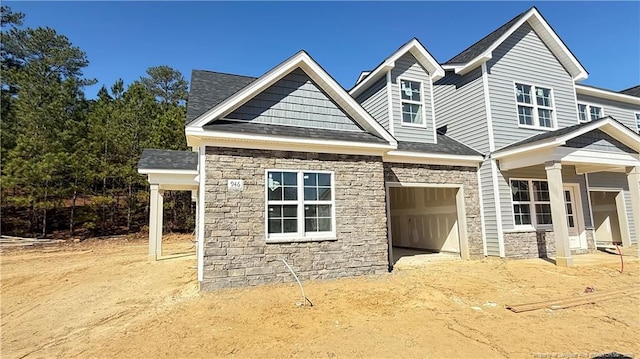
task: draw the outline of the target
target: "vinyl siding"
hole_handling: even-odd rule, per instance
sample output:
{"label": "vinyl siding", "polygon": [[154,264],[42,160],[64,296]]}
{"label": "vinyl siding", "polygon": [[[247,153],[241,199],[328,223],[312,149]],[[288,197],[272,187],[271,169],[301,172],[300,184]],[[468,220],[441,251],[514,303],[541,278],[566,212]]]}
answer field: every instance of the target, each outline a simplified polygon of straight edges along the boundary
{"label": "vinyl siding", "polygon": [[[413,55],[407,53],[395,61],[395,66],[391,71],[392,100],[394,128],[394,137],[401,141],[435,143],[431,99],[431,81],[428,73],[417,61]],[[426,126],[424,127],[402,125],[402,119],[400,91],[400,83],[399,79],[404,79],[418,81],[422,81],[423,95],[423,103],[425,120]]]}
{"label": "vinyl siding", "polygon": [[481,164],[480,171],[480,183],[482,194],[485,228],[485,238],[488,256],[500,256],[499,243],[499,238],[495,202],[493,190],[493,184],[491,172],[491,160],[487,159]]}
{"label": "vinyl siding", "polygon": [[637,236],[634,225],[636,220],[640,220],[640,219],[635,219],[632,212],[631,197],[629,190],[626,174],[622,173],[602,172],[588,174],[589,188],[591,190],[597,190],[598,188],[605,189],[617,189],[622,190],[624,195],[627,220],[629,228],[629,232],[632,244],[637,243]]}
{"label": "vinyl siding", "polygon": [[451,73],[447,73],[445,77],[437,81],[434,85],[434,91],[437,127],[447,125],[447,135],[482,153],[489,152],[488,129],[484,98],[484,92],[482,78],[482,71],[480,67],[462,76]]}
{"label": "vinyl siding", "polygon": [[557,127],[561,128],[577,124],[577,110],[572,79],[566,70],[526,22],[501,44],[493,53],[493,58],[487,62],[489,88],[492,113],[492,117],[496,148],[500,148],[523,139],[545,131],[519,127],[514,82],[536,85],[552,89],[552,100],[554,104]]}
{"label": "vinyl siding", "polygon": [[[509,181],[513,178],[538,179],[546,180],[546,171],[544,165],[525,167],[508,171],[503,171],[503,175],[505,179],[504,186],[500,185],[503,229],[513,229],[515,225],[513,217],[513,213],[511,191]],[[575,183],[579,184],[580,190],[580,197],[585,226],[587,229],[592,227],[587,189],[585,176],[576,174],[574,166],[563,165],[562,169],[563,183],[567,184],[571,183]]]}
{"label": "vinyl siding", "polygon": [[299,68],[293,71],[228,115],[224,118],[264,123],[341,130],[354,131],[363,131],[313,82],[305,72]]}
{"label": "vinyl siding", "polygon": [[386,76],[377,81],[356,98],[356,101],[361,104],[364,109],[378,122],[386,129],[389,131],[389,117],[386,80]]}
{"label": "vinyl siding", "polygon": [[631,104],[609,100],[585,95],[577,94],[577,99],[579,103],[598,105],[603,107],[604,116],[611,116],[626,126],[635,131],[637,131],[635,116],[635,113],[640,113],[640,106],[635,106]]}

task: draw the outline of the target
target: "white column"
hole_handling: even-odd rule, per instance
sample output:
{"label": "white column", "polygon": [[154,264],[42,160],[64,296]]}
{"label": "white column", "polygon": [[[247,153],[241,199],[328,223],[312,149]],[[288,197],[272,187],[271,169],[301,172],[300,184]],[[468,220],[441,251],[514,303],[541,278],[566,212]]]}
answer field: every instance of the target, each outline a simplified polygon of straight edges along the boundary
{"label": "white column", "polygon": [[159,185],[155,184],[150,184],[150,200],[149,223],[149,260],[156,261],[162,252],[161,242],[162,240],[163,214],[163,191],[159,189]]}
{"label": "white column", "polygon": [[640,166],[636,166],[631,168],[627,173],[627,177],[629,189],[631,200],[632,212],[634,221],[634,225],[636,237],[636,242],[638,250],[638,255],[640,258]]}
{"label": "white column", "polygon": [[560,162],[547,162],[545,166],[549,189],[552,218],[556,248],[556,265],[561,266],[572,266],[573,262],[570,249],[569,237],[566,208],[561,169],[562,169]]}

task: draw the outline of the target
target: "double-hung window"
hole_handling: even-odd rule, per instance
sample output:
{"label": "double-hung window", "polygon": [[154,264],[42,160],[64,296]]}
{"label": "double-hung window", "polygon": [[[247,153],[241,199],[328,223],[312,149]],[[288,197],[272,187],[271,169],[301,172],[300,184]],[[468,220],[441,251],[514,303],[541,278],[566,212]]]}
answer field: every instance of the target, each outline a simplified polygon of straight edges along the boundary
{"label": "double-hung window", "polygon": [[601,106],[597,106],[588,104],[578,103],[578,110],[579,122],[587,122],[598,119],[604,116],[603,109]]}
{"label": "double-hung window", "polygon": [[517,105],[518,119],[520,125],[525,126],[548,129],[554,127],[554,106],[552,96],[552,89],[519,83],[515,83],[516,101]]}
{"label": "double-hung window", "polygon": [[334,176],[333,172],[311,171],[268,170],[266,177],[266,198],[267,202],[266,217],[267,238],[273,240],[305,240],[335,238],[335,211]]}
{"label": "double-hung window", "polygon": [[547,227],[552,224],[550,197],[549,193],[548,182],[543,180],[513,179],[510,180],[513,204],[514,220],[516,226],[520,226]]}
{"label": "double-hung window", "polygon": [[637,125],[637,132],[640,133],[640,113],[635,113],[636,127]]}
{"label": "double-hung window", "polygon": [[401,78],[400,83],[401,104],[402,112],[402,124],[413,125],[423,125],[425,124],[423,116],[423,104],[422,83],[417,81],[402,80]]}

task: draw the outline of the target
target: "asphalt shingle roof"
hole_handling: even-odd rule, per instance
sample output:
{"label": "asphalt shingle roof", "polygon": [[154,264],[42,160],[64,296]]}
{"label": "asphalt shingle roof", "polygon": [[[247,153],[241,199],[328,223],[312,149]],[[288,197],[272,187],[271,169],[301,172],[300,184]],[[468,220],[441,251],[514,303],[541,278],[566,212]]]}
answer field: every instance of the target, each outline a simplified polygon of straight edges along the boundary
{"label": "asphalt shingle roof", "polygon": [[640,97],[640,85],[633,87],[620,91],[619,92],[623,94],[632,96],[636,97]]}
{"label": "asphalt shingle roof", "polygon": [[303,127],[299,127],[239,121],[216,120],[204,126],[204,130],[224,131],[229,132],[259,134],[268,135],[290,137],[312,138],[319,139],[347,141],[370,143],[384,144],[389,142],[372,134],[365,132],[344,131],[338,130]]}
{"label": "asphalt shingle roof", "polygon": [[225,100],[257,79],[253,77],[215,72],[200,70],[192,70],[191,83],[187,106],[186,123],[190,123],[199,116]]}
{"label": "asphalt shingle roof", "polygon": [[190,151],[162,150],[160,149],[144,149],[138,164],[138,169],[173,170],[197,170],[198,160],[198,156],[196,152]]}
{"label": "asphalt shingle roof", "polygon": [[441,153],[459,155],[482,156],[482,154],[442,134],[437,133],[437,143],[424,143],[400,141],[398,143],[398,150],[414,152],[437,153]]}
{"label": "asphalt shingle roof", "polygon": [[512,19],[480,40],[473,44],[463,51],[444,63],[445,64],[458,64],[467,63],[483,53],[495,43],[503,34],[507,33],[510,28],[524,16],[527,12],[523,12]]}

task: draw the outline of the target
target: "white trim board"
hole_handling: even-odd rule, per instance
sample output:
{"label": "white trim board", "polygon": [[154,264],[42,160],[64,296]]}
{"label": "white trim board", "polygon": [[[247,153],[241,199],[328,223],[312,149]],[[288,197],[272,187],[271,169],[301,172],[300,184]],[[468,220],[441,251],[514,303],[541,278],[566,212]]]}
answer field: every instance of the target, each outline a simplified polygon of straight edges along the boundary
{"label": "white trim board", "polygon": [[413,38],[380,64],[365,78],[349,91],[349,94],[355,98],[363,92],[372,84],[380,78],[387,72],[395,67],[395,61],[407,53],[411,53],[427,71],[434,82],[445,76],[444,70],[440,65],[419,41],[415,38]]}

